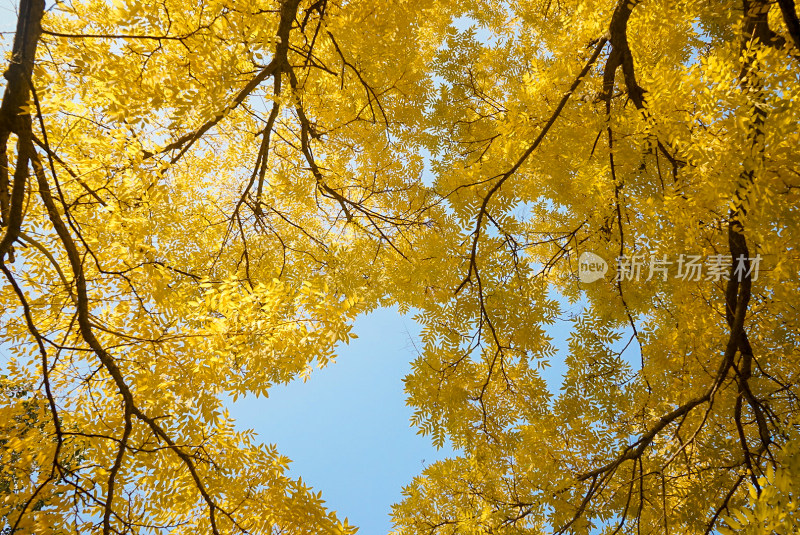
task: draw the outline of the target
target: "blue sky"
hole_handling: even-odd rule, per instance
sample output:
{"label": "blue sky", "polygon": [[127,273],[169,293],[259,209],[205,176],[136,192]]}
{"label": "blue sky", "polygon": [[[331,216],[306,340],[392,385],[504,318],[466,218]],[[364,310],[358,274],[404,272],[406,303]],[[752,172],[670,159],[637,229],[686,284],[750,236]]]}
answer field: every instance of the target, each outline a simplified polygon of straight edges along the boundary
{"label": "blue sky", "polygon": [[359,533],[368,535],[386,533],[392,528],[389,516],[391,504],[400,501],[402,487],[426,465],[449,454],[450,450],[436,450],[428,437],[422,437],[408,424],[412,409],[406,406],[402,379],[411,369],[410,362],[417,356],[414,347],[419,335],[419,325],[391,309],[380,309],[357,320],[353,331],[360,337],[340,349],[336,362],[323,369],[314,371],[304,384],[301,380],[271,388],[269,398],[249,397],[230,404],[230,410],[240,429],[254,429],[262,441],[276,444],[280,452],[292,459],[292,473],[322,492],[328,505],[361,529]]}

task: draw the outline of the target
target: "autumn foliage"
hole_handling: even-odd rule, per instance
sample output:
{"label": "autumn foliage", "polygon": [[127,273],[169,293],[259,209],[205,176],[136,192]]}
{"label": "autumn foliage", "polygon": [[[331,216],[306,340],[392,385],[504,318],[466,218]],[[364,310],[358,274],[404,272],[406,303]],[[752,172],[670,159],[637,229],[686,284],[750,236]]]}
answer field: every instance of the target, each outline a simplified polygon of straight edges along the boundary
{"label": "autumn foliage", "polygon": [[[352,533],[357,529],[324,507],[320,492],[287,475],[288,458],[235,429],[222,400],[267,390],[326,366],[359,314],[387,304],[414,313],[423,327],[422,348],[405,383],[417,430],[459,453],[410,476],[403,500],[392,509],[397,534],[674,533],[789,533],[796,527],[800,445],[798,438],[800,218],[800,24],[793,0],[561,0],[436,2],[293,0],[74,0],[46,7],[43,0],[21,0],[0,110],[0,346],[5,354],[0,382],[0,528],[3,534],[130,533]],[[541,372],[553,358],[566,359],[561,390],[550,392]],[[610,272],[591,283],[581,276],[581,257],[606,259]],[[556,321],[570,324],[568,347],[559,354],[544,331]]]}

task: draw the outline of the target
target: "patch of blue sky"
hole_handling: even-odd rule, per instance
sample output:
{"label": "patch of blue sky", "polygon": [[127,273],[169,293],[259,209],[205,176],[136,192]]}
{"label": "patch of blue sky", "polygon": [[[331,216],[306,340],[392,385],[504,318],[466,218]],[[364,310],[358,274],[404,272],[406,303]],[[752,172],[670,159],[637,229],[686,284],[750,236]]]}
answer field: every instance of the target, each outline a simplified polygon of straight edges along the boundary
{"label": "patch of blue sky", "polygon": [[289,473],[320,491],[328,506],[360,528],[360,533],[371,534],[387,533],[391,530],[390,506],[402,499],[401,491],[424,467],[454,453],[446,447],[436,451],[430,438],[421,436],[409,424],[413,410],[406,405],[403,378],[411,372],[411,362],[416,356],[421,327],[408,316],[402,316],[394,309],[380,309],[357,319],[354,328],[359,337],[346,346],[340,347],[336,362],[313,372],[305,382],[299,379],[285,385],[273,386],[267,398],[246,397],[226,404],[240,429],[254,429],[262,442],[275,444],[281,454],[293,460]]}

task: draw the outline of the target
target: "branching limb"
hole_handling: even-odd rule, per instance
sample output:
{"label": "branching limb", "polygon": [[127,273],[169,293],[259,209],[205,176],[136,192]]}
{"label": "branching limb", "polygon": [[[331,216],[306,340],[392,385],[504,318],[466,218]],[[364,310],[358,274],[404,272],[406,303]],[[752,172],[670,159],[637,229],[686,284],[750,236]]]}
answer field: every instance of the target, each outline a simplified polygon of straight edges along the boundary
{"label": "branching limb", "polygon": [[[277,34],[278,43],[273,58],[269,64],[265,67],[249,82],[238,92],[230,104],[193,132],[188,133],[159,150],[157,154],[163,154],[180,148],[178,153],[172,157],[171,162],[175,163],[209,130],[217,124],[231,111],[237,108],[263,81],[272,76],[278,76],[288,67],[288,55],[291,29],[297,16],[300,0],[286,0],[281,4],[280,19]],[[154,153],[146,153],[145,157],[153,157]]]}
{"label": "branching limb", "polygon": [[491,179],[496,181],[484,198],[477,216],[474,230],[470,255],[470,261],[466,277],[456,290],[456,295],[470,281],[473,274],[477,269],[477,250],[484,222],[488,215],[488,206],[493,196],[500,190],[504,183],[516,173],[540,145],[549,131],[556,121],[569,100],[593,66],[608,41],[604,36],[597,42],[594,52],[562,97],[549,119],[533,142],[518,159],[508,171]]}

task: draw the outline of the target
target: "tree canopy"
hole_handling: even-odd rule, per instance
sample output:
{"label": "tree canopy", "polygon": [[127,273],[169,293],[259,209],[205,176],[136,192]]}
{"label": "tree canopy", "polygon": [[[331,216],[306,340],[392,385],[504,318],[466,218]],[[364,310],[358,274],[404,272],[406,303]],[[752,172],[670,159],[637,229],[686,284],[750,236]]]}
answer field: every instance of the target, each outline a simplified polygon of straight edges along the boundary
{"label": "tree canopy", "polygon": [[[387,304],[412,312],[423,326],[422,347],[405,382],[414,425],[437,445],[450,444],[458,454],[412,475],[392,513],[400,535],[584,533],[789,533],[796,524],[800,444],[798,440],[800,205],[800,24],[793,0],[568,0],[413,2],[402,0],[66,0],[21,0],[0,113],[0,344],[13,356],[3,363],[0,406],[0,526],[4,533],[352,533],[357,529],[324,507],[320,492],[287,475],[288,458],[234,428],[223,399],[267,391],[328,364],[359,314]],[[549,392],[541,372],[557,354],[545,328],[560,318],[571,323],[562,389]]]}

